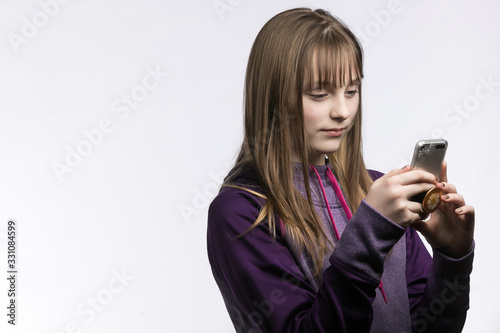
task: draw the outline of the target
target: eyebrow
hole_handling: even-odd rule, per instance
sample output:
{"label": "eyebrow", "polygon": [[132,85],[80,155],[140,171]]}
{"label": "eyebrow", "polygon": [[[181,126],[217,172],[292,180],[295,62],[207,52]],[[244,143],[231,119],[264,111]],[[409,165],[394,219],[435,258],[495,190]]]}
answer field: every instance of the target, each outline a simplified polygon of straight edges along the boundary
{"label": "eyebrow", "polygon": [[354,80],[353,80],[350,82],[349,83],[347,86],[358,85],[360,85],[361,81],[360,79],[356,79]]}

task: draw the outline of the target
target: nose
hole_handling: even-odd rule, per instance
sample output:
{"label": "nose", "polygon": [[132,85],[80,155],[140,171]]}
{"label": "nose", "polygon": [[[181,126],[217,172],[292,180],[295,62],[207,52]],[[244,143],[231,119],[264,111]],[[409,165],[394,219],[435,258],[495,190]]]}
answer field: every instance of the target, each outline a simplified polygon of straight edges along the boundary
{"label": "nose", "polygon": [[347,105],[347,101],[344,95],[342,94],[341,96],[337,96],[333,99],[330,112],[330,117],[335,120],[339,121],[343,121],[349,117],[349,110]]}

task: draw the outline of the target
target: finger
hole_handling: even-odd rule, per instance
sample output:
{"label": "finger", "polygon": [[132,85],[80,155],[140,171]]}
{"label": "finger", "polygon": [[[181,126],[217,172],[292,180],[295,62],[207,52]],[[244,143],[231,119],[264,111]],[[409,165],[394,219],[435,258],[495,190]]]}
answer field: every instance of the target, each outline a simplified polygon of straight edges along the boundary
{"label": "finger", "polygon": [[441,182],[445,182],[445,184],[448,180],[447,175],[447,162],[445,161],[443,161],[441,165],[441,170],[440,177],[439,181]]}
{"label": "finger", "polygon": [[460,207],[455,210],[455,214],[456,214],[462,219],[464,219],[465,224],[463,224],[463,226],[466,230],[471,231],[473,232],[474,228],[475,220],[475,210],[473,206],[468,205],[466,206]]}
{"label": "finger", "polygon": [[408,204],[408,210],[413,213],[412,220],[413,221],[417,221],[426,220],[429,216],[430,214],[424,211],[422,204],[415,202],[410,201]]}
{"label": "finger", "polygon": [[386,173],[376,180],[375,182],[382,182],[390,178],[398,175],[409,171],[409,166],[406,166],[400,169],[394,169]]}
{"label": "finger", "polygon": [[455,212],[458,215],[467,215],[474,216],[475,214],[475,210],[473,206],[469,205],[465,206],[463,206],[456,209]]}
{"label": "finger", "polygon": [[465,206],[465,202],[464,198],[461,194],[453,193],[448,193],[446,194],[441,196],[440,200],[446,203],[450,203],[460,207],[461,206]]}
{"label": "finger", "polygon": [[457,193],[457,189],[455,185],[445,182],[440,182],[436,184],[436,188],[437,187],[441,189],[446,193]]}
{"label": "finger", "polygon": [[428,172],[421,170],[413,170],[411,171],[397,175],[397,176],[400,180],[400,184],[402,185],[406,185],[418,183],[426,183],[434,185],[437,183],[436,177],[432,174]]}
{"label": "finger", "polygon": [[435,186],[434,184],[424,183],[414,183],[416,184],[412,184],[404,186],[405,196],[406,198],[410,198],[417,195],[428,191]]}
{"label": "finger", "polygon": [[409,171],[410,169],[408,165],[407,165],[400,169],[394,169],[389,172],[385,174],[381,177],[378,179],[382,179],[392,177]]}
{"label": "finger", "polygon": [[423,207],[421,203],[410,201],[408,201],[407,205],[407,209],[413,213],[419,214],[423,212]]}

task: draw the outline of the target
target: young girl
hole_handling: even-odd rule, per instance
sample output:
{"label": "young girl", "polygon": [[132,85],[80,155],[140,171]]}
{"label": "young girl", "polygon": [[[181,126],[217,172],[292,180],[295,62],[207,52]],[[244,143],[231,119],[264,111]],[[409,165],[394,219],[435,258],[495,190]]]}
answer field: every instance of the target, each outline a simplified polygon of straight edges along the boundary
{"label": "young girl", "polygon": [[[408,167],[383,174],[366,169],[361,152],[361,90],[363,74],[362,50],[354,35],[340,22],[323,10],[293,9],[276,15],[262,28],[253,45],[248,63],[245,86],[245,137],[235,166],[226,179],[221,191],[210,206],[208,220],[208,253],[213,273],[237,332],[457,332],[462,330],[468,306],[470,273],[472,269],[474,210],[447,180],[445,163],[439,183],[432,174],[422,171],[410,171]],[[435,186],[443,190],[442,205],[427,221],[421,204],[408,199]],[[414,229],[423,234],[434,249],[432,259]]]}

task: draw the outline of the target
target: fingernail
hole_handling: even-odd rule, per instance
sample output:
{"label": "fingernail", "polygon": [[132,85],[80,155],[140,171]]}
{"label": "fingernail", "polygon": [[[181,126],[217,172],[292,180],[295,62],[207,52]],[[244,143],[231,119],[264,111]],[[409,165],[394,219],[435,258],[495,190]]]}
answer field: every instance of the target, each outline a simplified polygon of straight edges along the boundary
{"label": "fingernail", "polygon": [[450,197],[451,196],[447,195],[446,194],[445,199],[449,199]]}
{"label": "fingernail", "polygon": [[406,165],[401,168],[402,169],[404,169],[408,167],[408,165]]}
{"label": "fingernail", "polygon": [[445,187],[447,185],[443,182],[441,183],[442,187]]}
{"label": "fingernail", "polygon": [[463,209],[458,209],[457,212],[458,214],[462,214],[463,213]]}

